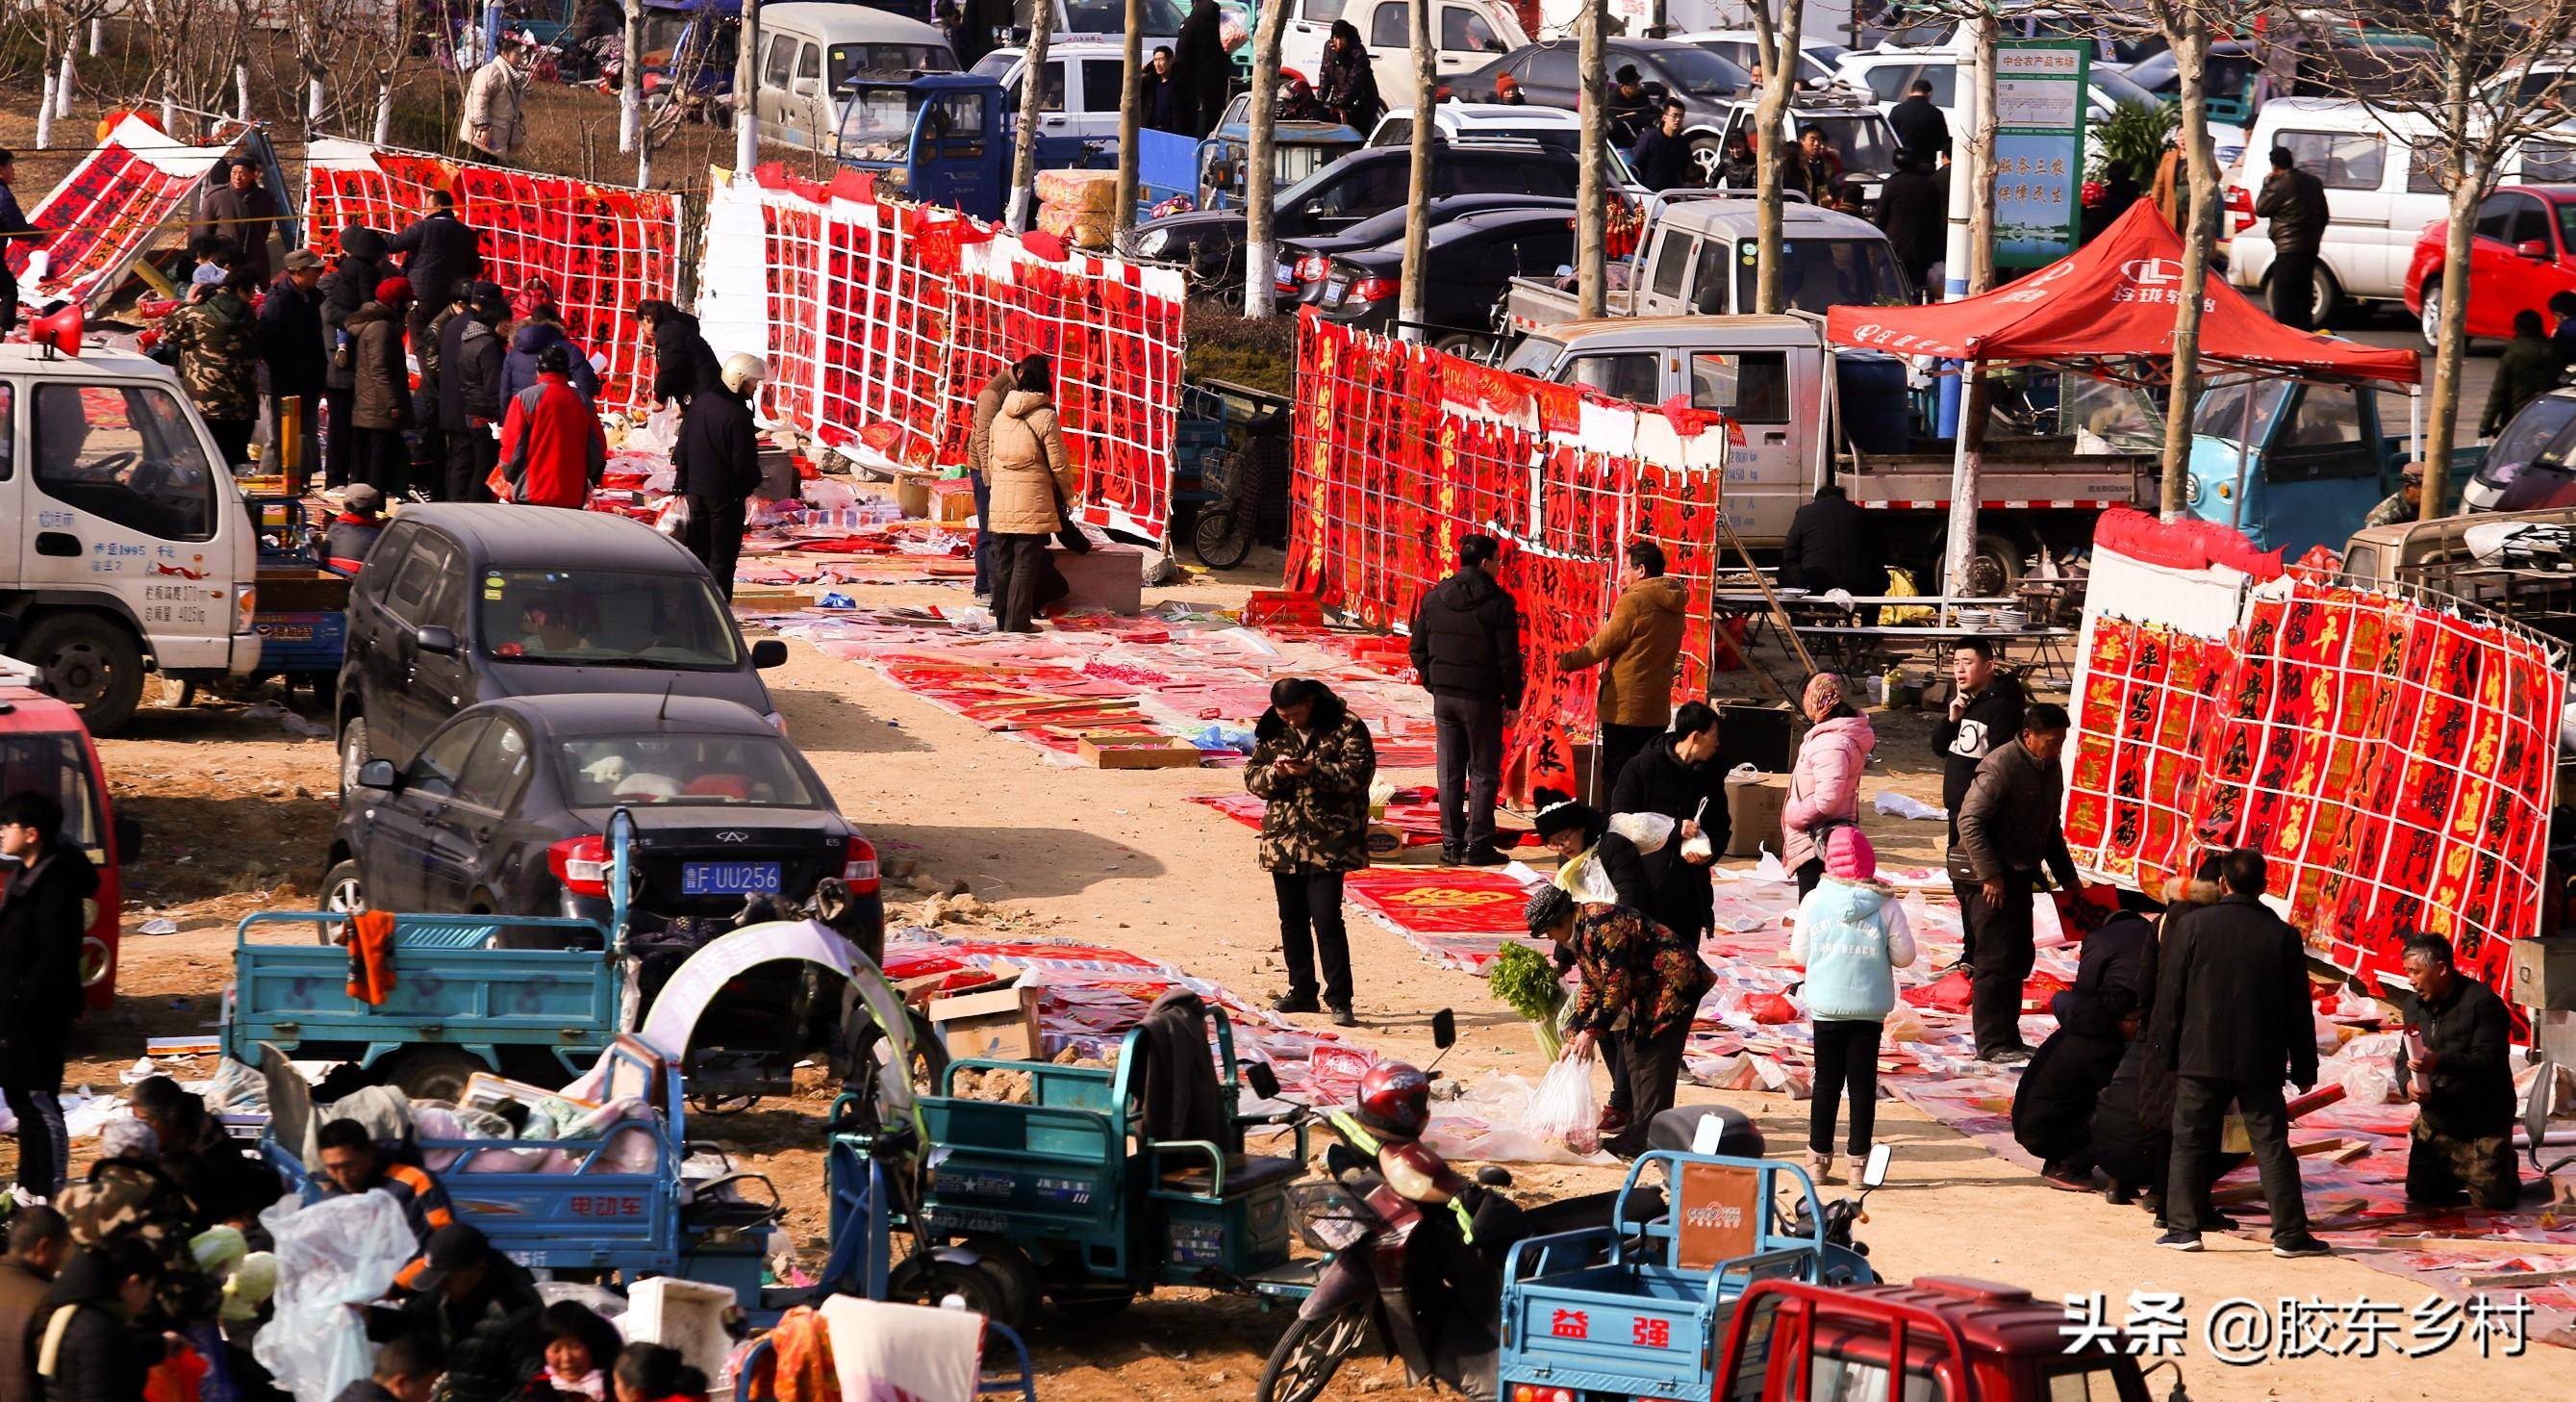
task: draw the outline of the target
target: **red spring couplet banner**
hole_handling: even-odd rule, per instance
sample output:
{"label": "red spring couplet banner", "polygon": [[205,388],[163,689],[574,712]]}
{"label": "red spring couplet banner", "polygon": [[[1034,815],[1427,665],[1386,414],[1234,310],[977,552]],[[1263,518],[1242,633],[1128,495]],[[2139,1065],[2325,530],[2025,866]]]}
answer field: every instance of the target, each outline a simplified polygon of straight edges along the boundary
{"label": "red spring couplet banner", "polygon": [[2078,861],[2153,890],[2208,849],[2246,844],[2272,861],[2270,885],[2316,953],[2340,968],[2376,979],[2399,972],[2402,938],[2423,929],[2452,938],[2462,967],[2497,988],[2506,986],[2509,942],[2537,931],[2565,676],[2556,645],[2524,629],[2301,572],[2254,586],[2231,574],[2236,601],[2223,627],[2190,591],[2207,588],[2209,572],[2144,566],[2145,589],[2123,582],[2142,567],[2100,547],[2080,650],[2065,822]]}
{"label": "red spring couplet banner", "polygon": [[[114,288],[124,267],[173,221],[184,223],[194,210],[188,204],[229,148],[185,146],[141,119],[127,115],[32,212],[29,220],[45,233],[42,237],[9,239],[1,254],[11,275],[20,279],[21,304],[31,312],[59,298],[89,305]],[[43,255],[41,276],[26,275],[39,252]]]}
{"label": "red spring couplet banner", "polygon": [[512,293],[539,276],[549,285],[571,341],[584,353],[606,357],[599,395],[604,409],[648,407],[653,356],[634,309],[643,299],[670,300],[675,296],[679,232],[677,198],[666,192],[603,185],[337,140],[312,142],[308,149],[307,243],[326,257],[337,256],[339,233],[352,224],[395,235],[426,212],[431,190],[448,191],[462,220],[481,231],[484,277]]}
{"label": "red spring couplet banner", "polygon": [[1588,640],[1617,598],[1620,553],[1631,539],[1655,540],[1690,595],[1691,617],[1675,682],[1677,699],[1705,695],[1709,660],[1708,598],[1719,553],[1720,482],[1732,426],[1720,416],[1682,409],[1664,411],[1590,398],[1580,389],[1520,377],[1423,347],[1341,328],[1308,314],[1300,325],[1288,585],[1371,627],[1407,628],[1422,594],[1452,570],[1459,539],[1480,531],[1505,542],[1499,576],[1519,603],[1527,688],[1508,767],[1525,793],[1568,768],[1567,744],[1595,727],[1598,671],[1559,672],[1557,658]]}
{"label": "red spring couplet banner", "polygon": [[[1184,282],[1180,273],[1071,249],[1043,233],[1014,237],[954,211],[880,198],[868,178],[852,171],[822,186],[765,166],[749,181],[717,188],[711,206],[705,285],[718,303],[760,299],[759,323],[707,313],[710,335],[757,336],[773,366],[765,409],[835,450],[873,467],[917,469],[964,462],[974,397],[990,376],[1019,358],[1040,352],[1053,358],[1056,406],[1070,456],[1084,474],[1077,510],[1096,524],[1160,540],[1167,532],[1182,371]],[[750,248],[750,221],[733,216],[744,199],[758,204],[759,246]]]}

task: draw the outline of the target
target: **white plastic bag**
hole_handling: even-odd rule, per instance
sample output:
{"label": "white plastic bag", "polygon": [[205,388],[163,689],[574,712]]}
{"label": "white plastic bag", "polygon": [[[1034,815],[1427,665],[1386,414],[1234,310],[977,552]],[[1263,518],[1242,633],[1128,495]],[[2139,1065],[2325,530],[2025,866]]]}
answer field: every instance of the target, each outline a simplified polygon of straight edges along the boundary
{"label": "white plastic bag", "polygon": [[666,456],[675,448],[680,430],[681,410],[678,404],[672,402],[654,410],[641,425],[629,430],[621,446],[623,451]]}
{"label": "white plastic bag", "polygon": [[673,539],[685,539],[691,527],[692,510],[687,497],[674,495],[661,505],[653,524],[655,530]]}
{"label": "white plastic bag", "polygon": [[1574,1153],[1588,1155],[1598,1150],[1600,1107],[1591,1086],[1591,1059],[1564,1057],[1554,1063],[1541,1081],[1523,1122],[1524,1129],[1546,1141],[1563,1144]]}
{"label": "white plastic bag", "polygon": [[1661,850],[1678,826],[1672,816],[1651,812],[1614,813],[1608,820],[1609,830],[1628,838],[1641,854],[1650,854]]}
{"label": "white plastic bag", "polygon": [[369,1375],[372,1358],[361,1313],[351,1308],[378,1299],[390,1289],[399,1270],[419,1251],[401,1205],[390,1194],[372,1192],[328,1199],[309,1208],[290,1196],[260,1214],[274,1241],[279,1281],[273,1321],[255,1339],[254,1356],[298,1402],[330,1402],[351,1383]]}

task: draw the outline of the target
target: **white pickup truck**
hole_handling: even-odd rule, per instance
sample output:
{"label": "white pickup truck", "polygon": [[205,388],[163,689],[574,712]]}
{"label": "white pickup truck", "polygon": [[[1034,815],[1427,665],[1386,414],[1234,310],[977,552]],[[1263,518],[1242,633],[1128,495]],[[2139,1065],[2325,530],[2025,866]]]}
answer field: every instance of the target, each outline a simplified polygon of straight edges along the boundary
{"label": "white pickup truck", "polygon": [[[1580,385],[1613,399],[1658,406],[1683,395],[1690,406],[1728,414],[1742,435],[1730,448],[1721,486],[1724,513],[1750,548],[1767,551],[1782,544],[1796,509],[1828,480],[1840,484],[1856,504],[1883,515],[1882,542],[1892,562],[1908,566],[1925,585],[1935,580],[1951,495],[1952,445],[1929,438],[1917,421],[1905,362],[1882,353],[1832,347],[1820,315],[1688,315],[1617,317],[1555,324],[1526,336],[1505,359],[1503,368],[1544,380]],[[2021,576],[2025,561],[2045,551],[2061,558],[2089,542],[2094,519],[2105,506],[2152,504],[2157,498],[2160,436],[2152,402],[2109,382],[2047,375],[2001,382],[1985,451],[1975,593],[1999,594]]]}
{"label": "white pickup truck", "polygon": [[93,734],[112,734],[128,721],[141,700],[146,667],[184,678],[252,672],[261,651],[253,626],[258,572],[255,526],[206,426],[169,370],[137,354],[94,348],[66,357],[31,344],[0,344],[0,519],[9,523],[0,546],[0,619],[15,627],[8,653],[36,667],[52,694],[79,709]]}
{"label": "white pickup truck", "polygon": [[[1649,212],[1647,229],[1633,257],[1612,263],[1606,309],[1611,316],[1745,313],[1755,308],[1756,207],[1751,191],[1666,192]],[[1831,305],[1905,304],[1914,298],[1884,233],[1864,219],[1792,200],[1782,209],[1788,307],[1821,316]],[[1496,323],[1505,339],[1576,318],[1579,304],[1571,277],[1513,279]]]}

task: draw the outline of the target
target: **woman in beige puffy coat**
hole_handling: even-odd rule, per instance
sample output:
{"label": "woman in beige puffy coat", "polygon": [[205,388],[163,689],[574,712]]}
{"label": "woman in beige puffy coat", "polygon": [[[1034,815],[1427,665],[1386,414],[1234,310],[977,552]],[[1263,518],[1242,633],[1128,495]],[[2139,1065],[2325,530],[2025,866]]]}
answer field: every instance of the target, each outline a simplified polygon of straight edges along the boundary
{"label": "woman in beige puffy coat", "polygon": [[1050,538],[1064,526],[1060,505],[1077,493],[1080,481],[1069,459],[1052,400],[1052,367],[1047,357],[1031,356],[1016,367],[1016,389],[1006,396],[989,429],[989,518],[983,528],[995,538],[993,595],[1000,631],[1033,633],[1036,596]]}

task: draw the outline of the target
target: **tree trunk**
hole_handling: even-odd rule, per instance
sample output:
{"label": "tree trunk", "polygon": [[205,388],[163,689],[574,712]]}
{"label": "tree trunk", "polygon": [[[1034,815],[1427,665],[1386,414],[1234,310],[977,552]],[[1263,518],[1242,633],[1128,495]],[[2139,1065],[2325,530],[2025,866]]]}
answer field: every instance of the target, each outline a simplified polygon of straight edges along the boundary
{"label": "tree trunk", "polygon": [[735,173],[747,175],[758,166],[758,122],[756,98],[759,0],[741,0],[740,9],[737,71],[734,83]]}
{"label": "tree trunk", "polygon": [[[2489,182],[2483,175],[2492,165],[2462,158],[2450,196],[2433,380],[2426,416],[2420,519],[2432,522],[2445,514],[2443,495],[2448,484],[2450,456],[2459,437],[2459,416],[2464,410],[2460,382],[2467,343],[2465,315],[2475,211]],[[2466,66],[2455,57],[2446,78],[2447,97],[2446,122],[2457,122],[2468,109],[2470,80]],[[2469,145],[2465,132],[2452,149],[2466,152]]]}
{"label": "tree trunk", "polygon": [[326,90],[320,76],[307,78],[306,123],[309,137],[319,135],[325,117],[326,101]]}
{"label": "tree trunk", "polygon": [[1275,110],[1282,40],[1288,5],[1281,0],[1263,6],[1256,25],[1244,181],[1247,230],[1244,314],[1256,320],[1273,317],[1275,298],[1272,285],[1277,254],[1275,236]]}
{"label": "tree trunk", "polygon": [[1974,27],[1974,49],[1969,80],[1974,87],[1975,119],[1969,135],[1969,160],[1967,172],[1972,200],[1970,209],[1968,291],[1972,297],[1990,290],[1995,283],[1994,244],[1995,205],[1994,188],[1997,180],[1996,117],[1996,24],[1990,12],[1983,12]]}
{"label": "tree trunk", "polygon": [[[71,116],[76,80],[75,60],[72,46],[67,44],[62,55],[55,90],[55,116],[66,120]],[[92,54],[96,53],[94,36]]]}
{"label": "tree trunk", "polygon": [[[89,23],[87,55],[94,58],[100,54],[103,41],[104,23],[103,16],[94,16]],[[69,115],[67,109],[62,115]]]}
{"label": "tree trunk", "polygon": [[234,67],[234,82],[236,101],[236,119],[245,126],[252,122],[251,76],[248,62],[237,62]]}
{"label": "tree trunk", "polygon": [[387,73],[380,76],[373,128],[373,142],[379,146],[391,144],[394,111],[392,74]]}
{"label": "tree trunk", "polygon": [[2185,511],[2194,415],[2200,390],[2198,359],[2218,190],[2214,152],[2210,149],[2203,97],[2208,39],[2206,21],[2194,16],[2185,19],[2176,53],[2180,83],[2180,141],[2189,188],[2182,239],[2184,250],[2181,285],[2175,318],[2162,464],[2161,516],[2171,521]]}
{"label": "tree trunk", "polygon": [[1606,7],[1602,0],[1586,0],[1578,22],[1579,126],[1581,156],[1579,165],[1576,256],[1579,317],[1596,318],[1606,313],[1607,168],[1609,135],[1606,117],[1605,44]]}
{"label": "tree trunk", "polygon": [[1006,224],[1015,233],[1026,233],[1031,226],[1036,173],[1036,138],[1043,116],[1044,78],[1052,27],[1052,0],[1028,0],[1029,35],[1012,169],[1013,187],[1008,196]]}
{"label": "tree trunk", "polygon": [[42,150],[50,148],[57,88],[56,68],[50,61],[50,49],[43,76],[41,96],[36,116],[33,144],[36,149]]}
{"label": "tree trunk", "polygon": [[1787,112],[1796,87],[1796,56],[1800,48],[1804,0],[1782,0],[1775,33],[1765,31],[1769,42],[1763,55],[1764,83],[1755,114],[1757,185],[1756,268],[1756,311],[1776,314],[1786,307],[1785,285],[1782,175],[1793,134],[1788,131]]}
{"label": "tree trunk", "polygon": [[1429,201],[1435,145],[1433,111],[1436,76],[1435,51],[1431,42],[1432,0],[1409,0],[1409,36],[1417,88],[1413,111],[1407,226],[1401,268],[1398,335],[1407,340],[1422,340],[1425,315],[1424,284],[1429,228]]}
{"label": "tree trunk", "polygon": [[642,144],[642,82],[643,18],[640,0],[624,0],[623,54],[620,65],[620,151],[637,151]]}
{"label": "tree trunk", "polygon": [[1142,0],[1126,0],[1123,28],[1123,88],[1120,106],[1116,206],[1113,212],[1112,248],[1123,247],[1136,221],[1136,208],[1140,200],[1139,138],[1142,114],[1139,109],[1139,87],[1143,62],[1142,33],[1144,22]]}

